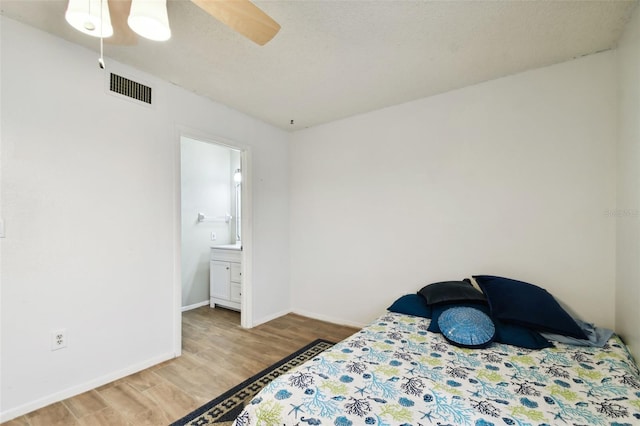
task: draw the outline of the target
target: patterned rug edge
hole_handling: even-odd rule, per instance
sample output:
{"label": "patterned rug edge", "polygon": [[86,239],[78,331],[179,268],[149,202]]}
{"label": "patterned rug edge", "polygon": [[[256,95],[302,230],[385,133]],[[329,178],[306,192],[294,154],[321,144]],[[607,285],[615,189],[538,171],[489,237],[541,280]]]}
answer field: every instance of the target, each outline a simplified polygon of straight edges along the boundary
{"label": "patterned rug edge", "polygon": [[[237,394],[244,392],[246,388],[261,378],[266,376],[300,356],[309,355],[305,353],[311,350],[314,351],[305,360],[313,357],[336,344],[324,339],[317,339],[301,348],[237,385],[173,423],[169,426],[184,426],[204,415],[215,407],[225,402],[230,399],[237,399]],[[262,381],[260,389],[282,373],[278,372],[274,377]],[[200,424],[215,424],[213,423],[197,423]],[[255,395],[259,389],[252,393]]]}

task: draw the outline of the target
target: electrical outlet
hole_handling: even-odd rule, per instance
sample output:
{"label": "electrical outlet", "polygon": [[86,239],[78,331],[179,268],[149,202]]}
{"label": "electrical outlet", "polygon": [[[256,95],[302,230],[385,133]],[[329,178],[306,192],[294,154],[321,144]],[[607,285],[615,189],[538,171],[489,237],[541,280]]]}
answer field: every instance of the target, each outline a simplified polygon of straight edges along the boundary
{"label": "electrical outlet", "polygon": [[211,241],[215,241],[217,238],[217,236],[215,232],[211,232],[210,237],[211,235]]}
{"label": "electrical outlet", "polygon": [[67,335],[65,329],[60,329],[51,331],[51,350],[54,351],[59,349],[66,348],[67,344]]}

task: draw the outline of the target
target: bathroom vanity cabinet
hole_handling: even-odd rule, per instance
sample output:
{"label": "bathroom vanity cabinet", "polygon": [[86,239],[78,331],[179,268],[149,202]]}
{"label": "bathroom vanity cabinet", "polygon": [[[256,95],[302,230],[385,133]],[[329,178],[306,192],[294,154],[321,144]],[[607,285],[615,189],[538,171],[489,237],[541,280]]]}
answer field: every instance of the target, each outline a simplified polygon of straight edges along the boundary
{"label": "bathroom vanity cabinet", "polygon": [[212,247],[210,257],[210,307],[220,306],[237,310],[241,310],[241,288],[242,278],[241,257],[242,253],[239,246],[234,245]]}

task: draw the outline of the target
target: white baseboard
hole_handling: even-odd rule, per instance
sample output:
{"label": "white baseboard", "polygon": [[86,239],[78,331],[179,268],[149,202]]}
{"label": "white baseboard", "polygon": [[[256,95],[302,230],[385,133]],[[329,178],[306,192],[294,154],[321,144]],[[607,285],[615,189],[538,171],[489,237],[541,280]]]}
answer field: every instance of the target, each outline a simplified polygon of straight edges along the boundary
{"label": "white baseboard", "polygon": [[368,324],[364,323],[359,323],[342,319],[329,316],[317,313],[298,309],[299,310],[285,310],[269,315],[258,320],[251,326],[254,327],[272,320],[290,313],[292,313],[310,318],[319,320],[331,323],[338,325],[348,326],[358,328],[362,328]]}
{"label": "white baseboard", "polygon": [[138,372],[175,357],[175,353],[167,353],[115,372],[111,373],[90,381],[41,398],[23,405],[0,412],[0,422],[8,421],[51,404],[80,394],[122,378]]}
{"label": "white baseboard", "polygon": [[297,309],[292,311],[294,313],[303,316],[323,321],[332,323],[337,325],[341,325],[353,327],[358,328],[362,328],[368,324],[364,323],[359,323],[342,319],[329,316],[313,312],[302,310]]}
{"label": "white baseboard", "polygon": [[254,322],[253,323],[251,327],[254,327],[280,317],[292,312],[292,311],[288,310],[284,310],[277,313],[275,313],[259,319]]}
{"label": "white baseboard", "polygon": [[210,303],[209,299],[198,303],[182,307],[181,310],[181,312],[189,311],[190,310],[195,309],[202,306],[208,306]]}

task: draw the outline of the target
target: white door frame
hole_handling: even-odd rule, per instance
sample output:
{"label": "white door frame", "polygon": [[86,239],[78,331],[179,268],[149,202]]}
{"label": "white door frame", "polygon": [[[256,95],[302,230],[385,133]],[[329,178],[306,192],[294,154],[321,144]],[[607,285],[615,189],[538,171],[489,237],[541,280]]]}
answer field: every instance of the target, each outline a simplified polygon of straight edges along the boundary
{"label": "white door frame", "polygon": [[174,272],[173,276],[174,286],[174,350],[175,356],[180,356],[182,351],[182,294],[181,259],[181,147],[180,139],[186,137],[204,142],[226,147],[240,151],[242,168],[241,214],[242,244],[241,326],[245,328],[252,328],[252,245],[252,159],[250,147],[241,145],[225,138],[211,135],[201,131],[182,126],[177,126],[176,148],[175,152],[174,195]]}

